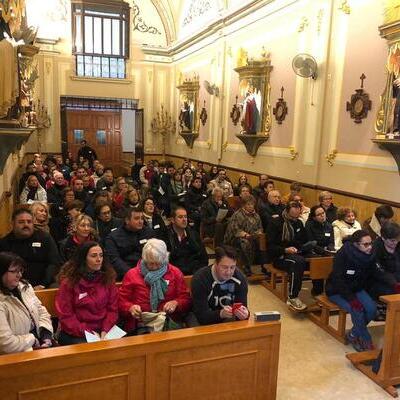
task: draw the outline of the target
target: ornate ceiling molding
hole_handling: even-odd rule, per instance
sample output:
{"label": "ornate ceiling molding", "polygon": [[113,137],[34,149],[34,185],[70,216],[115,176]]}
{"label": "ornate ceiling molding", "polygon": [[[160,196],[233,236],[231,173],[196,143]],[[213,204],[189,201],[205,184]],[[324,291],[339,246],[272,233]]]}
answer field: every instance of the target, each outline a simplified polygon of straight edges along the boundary
{"label": "ornate ceiling molding", "polygon": [[167,42],[167,46],[169,46],[175,41],[177,37],[175,23],[173,14],[169,6],[165,4],[165,0],[151,0],[159,15],[161,19],[164,29],[166,37]]}
{"label": "ornate ceiling molding", "polygon": [[139,6],[133,0],[132,4],[133,22],[133,28],[134,32],[136,30],[142,33],[148,33],[158,35],[156,34],[160,35],[162,34],[156,27],[147,25],[143,18],[140,14],[141,12]]}

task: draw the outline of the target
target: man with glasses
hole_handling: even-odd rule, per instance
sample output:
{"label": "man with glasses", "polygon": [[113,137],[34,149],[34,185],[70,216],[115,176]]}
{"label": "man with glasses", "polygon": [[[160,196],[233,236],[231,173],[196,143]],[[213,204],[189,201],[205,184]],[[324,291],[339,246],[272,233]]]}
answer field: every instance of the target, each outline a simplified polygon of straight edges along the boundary
{"label": "man with glasses", "polygon": [[54,282],[56,274],[61,263],[61,261],[56,244],[51,236],[47,233],[34,230],[33,219],[32,213],[26,209],[18,209],[13,212],[12,219],[12,231],[0,240],[0,251],[8,251],[19,255],[26,263],[28,267],[24,276],[34,288],[42,288],[47,287]]}
{"label": "man with glasses", "polygon": [[328,191],[322,191],[319,195],[319,200],[320,206],[324,208],[326,214],[326,218],[329,223],[331,223],[337,219],[337,213],[338,209],[333,203],[333,194]]}
{"label": "man with glasses", "polygon": [[258,208],[264,231],[266,231],[269,224],[272,220],[280,217],[285,207],[281,201],[281,196],[278,190],[272,189],[274,190],[268,191],[267,202],[259,201]]}
{"label": "man with glasses", "polygon": [[249,311],[247,307],[247,299],[248,287],[246,279],[236,266],[237,255],[235,249],[229,246],[224,245],[215,249],[216,259],[214,265],[204,267],[196,272],[193,277],[191,285],[192,287],[193,309],[194,313],[200,324],[204,325],[218,323],[235,320],[244,320],[249,318]]}

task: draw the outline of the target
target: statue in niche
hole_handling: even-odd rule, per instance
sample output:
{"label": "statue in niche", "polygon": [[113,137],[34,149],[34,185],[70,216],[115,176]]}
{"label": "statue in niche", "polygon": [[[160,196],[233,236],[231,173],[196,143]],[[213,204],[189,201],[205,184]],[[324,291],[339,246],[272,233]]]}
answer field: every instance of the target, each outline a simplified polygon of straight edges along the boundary
{"label": "statue in niche", "polygon": [[262,96],[260,87],[260,83],[255,79],[250,81],[245,78],[240,84],[240,90],[241,94],[244,98],[242,105],[242,117],[241,121],[242,131],[248,134],[256,134],[260,131],[261,127]]}
{"label": "statue in niche", "polygon": [[393,83],[392,95],[393,99],[392,103],[393,111],[392,127],[393,127],[392,131],[395,136],[400,136],[400,77],[396,78]]}
{"label": "statue in niche", "polygon": [[194,110],[194,104],[187,99],[183,101],[183,103],[179,117],[180,125],[183,131],[191,131],[193,126]]}

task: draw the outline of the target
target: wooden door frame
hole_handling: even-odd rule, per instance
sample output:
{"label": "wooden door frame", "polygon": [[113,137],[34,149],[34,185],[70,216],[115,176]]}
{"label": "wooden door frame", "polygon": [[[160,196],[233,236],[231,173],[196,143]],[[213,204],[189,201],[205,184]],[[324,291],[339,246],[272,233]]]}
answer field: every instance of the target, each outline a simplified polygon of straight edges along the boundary
{"label": "wooden door frame", "polygon": [[[138,99],[117,98],[102,98],[96,97],[74,96],[60,96],[60,111],[61,133],[61,141],[62,139],[61,147],[63,156],[66,157],[68,150],[68,137],[67,114],[69,109],[80,110],[92,110],[94,109],[100,111],[113,111],[132,110],[143,115],[143,123],[144,121],[144,109],[138,109],[139,101]],[[144,127],[142,122],[142,131],[140,134],[143,140],[143,148],[140,152],[143,157],[144,153]],[[136,150],[136,144],[135,146],[135,152]]]}

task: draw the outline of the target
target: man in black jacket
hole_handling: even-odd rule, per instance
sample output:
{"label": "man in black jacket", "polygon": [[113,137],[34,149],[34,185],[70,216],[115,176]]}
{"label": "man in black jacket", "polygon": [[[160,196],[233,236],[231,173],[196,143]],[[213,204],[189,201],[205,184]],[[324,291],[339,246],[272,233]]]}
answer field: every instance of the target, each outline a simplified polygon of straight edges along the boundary
{"label": "man in black jacket", "polygon": [[50,235],[42,231],[35,231],[34,229],[32,213],[28,210],[24,209],[17,209],[12,216],[12,222],[13,228],[11,232],[0,240],[0,251],[10,251],[22,257],[27,262],[27,269],[23,277],[34,287],[47,287],[55,281],[55,277],[58,271],[61,261],[56,244]]}
{"label": "man in black jacket", "polygon": [[258,212],[260,216],[263,226],[265,232],[269,224],[272,220],[281,216],[283,211],[285,207],[281,202],[281,196],[279,190],[272,190],[268,193],[267,202],[259,201]]}
{"label": "man in black jacket", "polygon": [[171,212],[172,221],[168,229],[168,241],[167,246],[170,253],[170,262],[181,270],[184,275],[192,275],[197,270],[204,266],[208,266],[208,256],[198,233],[188,227],[187,211],[182,207],[178,207]]}
{"label": "man in black jacket", "polygon": [[229,246],[222,246],[215,249],[216,259],[214,265],[204,267],[197,271],[194,275],[191,282],[193,303],[193,310],[200,324],[213,324],[236,319],[243,320],[249,318],[249,312],[247,308],[247,299],[248,287],[246,279],[236,266],[237,255],[235,249]]}
{"label": "man in black jacket", "polygon": [[77,156],[78,162],[81,156],[85,159],[89,161],[89,164],[91,168],[93,165],[93,161],[98,158],[97,157],[95,150],[93,149],[88,145],[87,144],[86,140],[82,140],[81,143],[81,147],[78,152],[78,158]]}
{"label": "man in black jacket", "polygon": [[111,232],[105,239],[105,251],[108,258],[117,273],[118,280],[121,280],[129,269],[136,267],[138,262],[141,257],[143,246],[149,239],[155,237],[153,230],[144,226],[143,214],[142,209],[130,208],[127,213],[123,226]]}
{"label": "man in black jacket", "polygon": [[286,206],[281,216],[272,220],[269,224],[267,232],[268,242],[268,253],[272,260],[275,267],[288,272],[290,280],[289,293],[287,301],[287,305],[298,311],[304,310],[306,306],[298,297],[302,284],[303,273],[307,266],[307,262],[302,254],[302,247],[307,241],[307,233],[303,224],[299,218],[301,207],[300,203],[296,202],[289,202]]}

